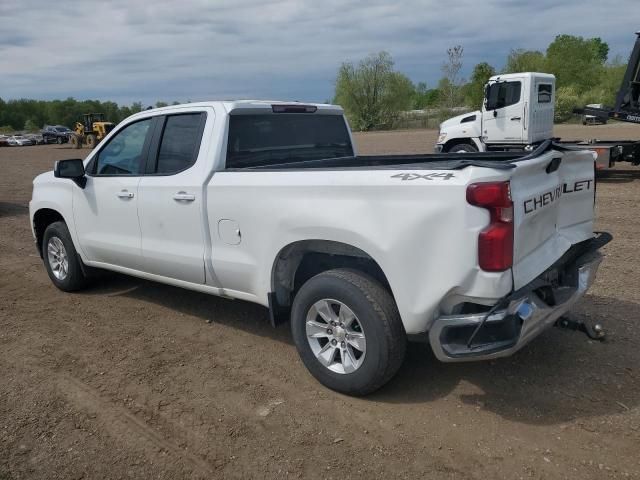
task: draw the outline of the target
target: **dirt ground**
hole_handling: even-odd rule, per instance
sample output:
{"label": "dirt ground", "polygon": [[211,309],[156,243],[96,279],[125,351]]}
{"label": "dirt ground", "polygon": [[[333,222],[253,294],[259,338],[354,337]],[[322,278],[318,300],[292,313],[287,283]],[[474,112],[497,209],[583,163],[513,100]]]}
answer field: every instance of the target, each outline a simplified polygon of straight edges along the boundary
{"label": "dirt ground", "polygon": [[[428,478],[483,479],[508,478],[640,478],[640,248],[640,167],[618,168],[598,184],[598,228],[614,234],[594,288],[571,314],[603,323],[609,332],[607,342],[597,343],[578,333],[553,328],[512,358],[486,363],[440,364],[424,345],[413,344],[396,379],[375,394],[361,400],[339,395],[320,386],[304,369],[293,346],[287,324],[273,330],[267,323],[267,311],[258,305],[221,299],[123,276],[111,275],[92,288],[79,294],[64,294],[52,286],[33,245],[27,211],[33,176],[52,167],[54,160],[78,156],[66,146],[0,148],[0,480],[130,478]],[[435,136],[434,130],[356,134],[359,149],[364,153],[431,152]],[[634,138],[640,134],[635,126],[610,125],[589,127],[561,127],[556,134],[566,138]]]}

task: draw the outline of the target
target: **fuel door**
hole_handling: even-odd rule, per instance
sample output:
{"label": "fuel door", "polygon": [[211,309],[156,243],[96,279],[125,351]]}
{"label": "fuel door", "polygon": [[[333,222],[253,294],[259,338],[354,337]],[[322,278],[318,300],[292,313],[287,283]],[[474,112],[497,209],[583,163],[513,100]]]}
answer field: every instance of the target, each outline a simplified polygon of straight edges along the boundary
{"label": "fuel door", "polygon": [[221,219],[218,223],[218,234],[221,240],[225,243],[232,245],[236,245],[240,244],[241,240],[241,232],[238,224],[236,221],[228,219]]}

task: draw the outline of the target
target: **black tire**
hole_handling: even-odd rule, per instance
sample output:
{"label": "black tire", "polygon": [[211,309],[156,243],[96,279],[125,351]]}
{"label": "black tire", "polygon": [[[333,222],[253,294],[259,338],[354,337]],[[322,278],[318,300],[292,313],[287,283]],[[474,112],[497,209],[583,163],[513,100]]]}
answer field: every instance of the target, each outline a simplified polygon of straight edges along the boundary
{"label": "black tire", "polygon": [[[373,392],[388,382],[396,373],[404,360],[407,339],[402,322],[392,295],[375,280],[362,272],[345,269],[337,269],[320,273],[306,282],[297,293],[293,303],[291,315],[291,328],[294,341],[303,362],[312,375],[321,383],[330,389],[350,395],[365,395]],[[355,315],[366,337],[366,351],[361,364],[353,373],[337,373],[320,363],[311,347],[306,334],[307,315],[313,305],[322,299],[333,299],[346,305]]]}
{"label": "black tire", "polygon": [[97,144],[97,136],[94,134],[88,134],[86,137],[85,141],[88,148],[93,149]]}
{"label": "black tire", "polygon": [[58,145],[59,144],[62,144],[63,142],[62,138],[60,137],[58,137],[56,141]]}
{"label": "black tire", "polygon": [[462,153],[466,152],[471,153],[478,152],[478,149],[473,145],[465,143],[461,144],[454,145],[448,149],[448,153]]}
{"label": "black tire", "polygon": [[73,149],[80,149],[82,145],[82,137],[79,136],[75,134],[71,136],[70,141],[71,145]]}
{"label": "black tire", "polygon": [[[61,290],[68,292],[80,290],[88,285],[88,280],[83,271],[83,264],[75,248],[67,227],[63,221],[51,223],[46,229],[43,236],[42,250],[45,267],[50,278],[54,285]],[[65,278],[59,278],[54,272],[49,254],[49,244],[56,241],[52,239],[57,239],[61,241],[65,251],[68,265]]]}

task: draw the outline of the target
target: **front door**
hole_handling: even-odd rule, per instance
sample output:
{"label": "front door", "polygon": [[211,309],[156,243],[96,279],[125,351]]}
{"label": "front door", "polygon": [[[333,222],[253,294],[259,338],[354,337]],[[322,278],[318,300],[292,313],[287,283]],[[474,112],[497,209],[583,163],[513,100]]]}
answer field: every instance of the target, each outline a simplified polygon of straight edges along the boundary
{"label": "front door", "polygon": [[87,166],[87,183],[85,189],[74,189],[73,211],[76,230],[82,250],[89,261],[104,263],[139,270],[141,265],[141,236],[138,218],[138,191],[152,129],[153,119],[147,119],[127,125],[104,145],[99,150]]}
{"label": "front door", "polygon": [[483,110],[483,134],[485,143],[519,143],[523,142],[524,108],[524,101],[522,93],[523,80],[509,80],[496,82],[488,85],[485,106]]}
{"label": "front door", "polygon": [[205,284],[205,265],[204,201],[203,194],[207,173],[205,152],[200,153],[203,134],[209,112],[211,126],[213,121],[213,112],[204,111],[168,115],[159,119],[151,146],[145,174],[140,183],[138,206],[142,241],[141,246],[144,259],[143,270],[150,273],[194,283]]}

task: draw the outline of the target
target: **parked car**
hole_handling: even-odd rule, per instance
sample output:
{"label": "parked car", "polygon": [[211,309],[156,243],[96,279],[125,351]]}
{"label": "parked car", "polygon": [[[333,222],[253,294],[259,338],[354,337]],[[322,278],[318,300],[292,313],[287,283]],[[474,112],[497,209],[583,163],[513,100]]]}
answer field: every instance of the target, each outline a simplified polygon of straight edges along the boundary
{"label": "parked car", "polygon": [[11,146],[27,146],[34,145],[34,142],[30,139],[22,135],[13,135],[8,138],[8,144]]}
{"label": "parked car", "polygon": [[36,176],[29,208],[33,235],[51,282],[64,292],[84,288],[93,266],[211,294],[255,302],[269,308],[272,324],[290,319],[292,337],[304,364],[321,383],[340,392],[359,395],[371,393],[392,378],[403,362],[407,340],[428,341],[437,359],[446,362],[492,359],[513,354],[560,319],[590,288],[602,258],[599,248],[610,240],[609,234],[594,234],[594,156],[588,151],[560,148],[548,139],[531,152],[358,156],[342,108],[332,105],[246,101],[201,103],[143,111],[124,120],[84,159],[57,161],[53,171]]}
{"label": "parked car", "polygon": [[41,133],[43,137],[45,144],[54,143],[62,144],[68,142],[72,132],[69,128],[61,125],[45,125]]}
{"label": "parked car", "polygon": [[26,134],[25,137],[31,140],[32,140],[33,144],[36,145],[44,144],[45,143],[44,138],[42,134]]}
{"label": "parked car", "polygon": [[8,146],[8,136],[4,135],[0,135],[0,147],[7,146]]}

